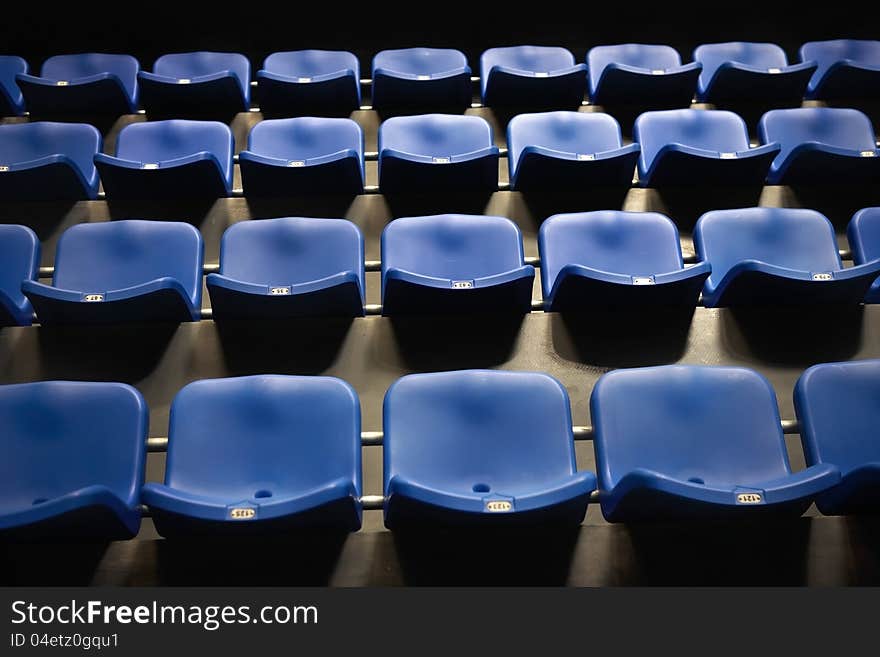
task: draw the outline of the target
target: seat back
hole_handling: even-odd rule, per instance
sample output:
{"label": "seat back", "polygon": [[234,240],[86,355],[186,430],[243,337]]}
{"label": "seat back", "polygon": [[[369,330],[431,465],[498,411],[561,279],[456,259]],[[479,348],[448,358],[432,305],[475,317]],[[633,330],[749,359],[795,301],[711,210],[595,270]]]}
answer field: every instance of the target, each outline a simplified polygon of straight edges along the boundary
{"label": "seat back", "polygon": [[836,465],[844,476],[855,469],[870,463],[880,464],[880,437],[877,430],[880,425],[880,359],[816,365],[803,372],[795,388],[794,399],[808,464],[824,463]]}
{"label": "seat back", "polygon": [[774,391],[766,379],[755,371],[733,367],[664,366],[613,371],[602,376],[594,388],[591,399],[591,413],[601,489],[611,489],[628,473],[639,467],[698,484],[725,486],[764,482],[789,474],[790,470]]}
{"label": "seat back", "polygon": [[243,377],[197,381],[186,386],[177,394],[172,404],[169,423],[169,441],[165,481],[168,486],[197,495],[221,495],[225,498],[260,499],[270,502],[273,498],[317,488],[341,477],[349,478],[361,489],[360,405],[356,392],[344,381],[330,377],[259,375]]}
{"label": "seat back", "polygon": [[468,67],[466,56],[459,51],[454,49],[417,47],[404,49],[384,50],[375,55],[372,62],[372,69],[374,73],[380,68],[390,72],[413,75],[437,75]]}
{"label": "seat back", "polygon": [[759,122],[759,133],[764,143],[778,142],[782,148],[776,159],[777,164],[783,162],[794,149],[804,143],[815,142],[831,146],[859,151],[875,151],[875,135],[870,119],[860,111],[852,109],[819,107],[772,110],[764,114]]}
{"label": "seat back", "polygon": [[341,118],[324,118],[301,117],[297,118],[265,120],[256,124],[249,134],[248,149],[260,155],[287,160],[305,160],[328,155],[341,151],[351,149],[357,150],[363,162],[363,132],[359,125],[351,119]]}
{"label": "seat back", "polygon": [[726,63],[735,63],[766,70],[781,69],[789,65],[784,49],[774,43],[745,42],[732,42],[705,44],[699,46],[694,50],[693,58],[703,66],[700,76],[700,85],[704,88],[708,85],[719,68]]}
{"label": "seat back", "polygon": [[391,268],[443,279],[477,279],[513,270],[523,266],[522,236],[518,227],[506,217],[447,214],[431,216],[400,218],[387,225],[382,234],[382,276]]}
{"label": "seat back", "polygon": [[93,181],[96,174],[93,159],[95,154],[101,151],[102,139],[100,132],[91,125],[71,123],[51,122],[34,122],[0,125],[0,165],[11,165],[59,154],[64,155],[72,160],[88,182]]}
{"label": "seat back", "polygon": [[184,157],[203,152],[213,153],[227,178],[232,165],[233,137],[229,127],[219,121],[169,120],[129,124],[120,131],[117,138],[116,155],[120,158],[145,163],[157,163]]}
{"label": "seat back", "polygon": [[681,66],[681,57],[675,49],[667,45],[641,44],[630,43],[626,44],[592,47],[587,54],[587,63],[592,89],[597,86],[604,70],[609,64],[617,64],[650,70],[665,70]]}
{"label": "seat back", "polygon": [[594,154],[621,148],[622,140],[620,126],[614,118],[607,114],[566,111],[521,114],[511,119],[508,125],[508,139],[509,155],[514,161],[518,161],[524,148],[532,145],[572,154]]}
{"label": "seat back", "polygon": [[358,79],[360,75],[359,63],[356,56],[346,51],[336,51],[309,49],[296,51],[278,52],[270,55],[263,61],[263,69],[269,72],[284,75],[301,78],[311,78],[335,73],[346,70],[352,70]]}
{"label": "seat back", "polygon": [[872,260],[880,259],[880,207],[864,208],[855,214],[848,227],[847,233],[855,264],[863,264]]}
{"label": "seat back", "polygon": [[21,510],[92,485],[104,485],[130,506],[136,503],[144,475],[144,456],[149,412],[140,393],[130,386],[119,383],[49,381],[0,386],[0,437],[5,455],[0,462],[0,513]]}
{"label": "seat back", "polygon": [[386,490],[391,478],[399,474],[424,486],[466,493],[515,490],[544,481],[558,481],[576,472],[569,399],[564,387],[552,377],[541,373],[471,370],[403,376],[389,388],[384,401],[384,478]]}
{"label": "seat back", "polygon": [[712,272],[708,280],[709,286],[717,286],[731,268],[744,260],[756,260],[769,264],[804,272],[830,272],[842,269],[833,227],[825,216],[813,210],[785,208],[748,208],[744,209],[711,211],[703,215],[698,221],[694,231],[694,244],[700,258],[711,263]]}
{"label": "seat back", "polygon": [[361,289],[364,289],[364,252],[363,237],[356,224],[340,219],[288,217],[282,218],[238,222],[226,230],[221,241],[220,272],[227,277],[257,285],[298,284],[317,280],[343,272],[353,271],[358,273]]}
{"label": "seat back", "polygon": [[643,113],[636,119],[634,129],[634,139],[641,145],[641,157],[646,170],[657,154],[666,145],[676,143],[717,153],[733,153],[749,150],[749,141],[747,128],[743,119],[733,112],[718,110],[702,110],[683,109],[679,110],[652,111]]}
{"label": "seat back", "polygon": [[416,116],[402,116],[390,118],[380,125],[378,136],[378,148],[381,155],[384,150],[389,149],[410,154],[442,158],[474,152],[493,145],[492,127],[482,117],[438,114],[428,114]]}
{"label": "seat back", "polygon": [[55,261],[54,286],[61,289],[97,293],[140,285],[162,277],[173,277],[186,289],[193,300],[201,290],[203,242],[200,232],[188,223],[138,220],[117,221],[77,224],[66,230],[59,240]]}
{"label": "seat back", "polygon": [[41,71],[41,77],[51,80],[60,81],[69,81],[105,73],[111,73],[119,79],[129,97],[133,97],[136,91],[137,83],[137,74],[140,68],[139,61],[130,55],[95,53],[84,53],[82,54],[59,55],[51,57],[44,62]]}
{"label": "seat back", "polygon": [[25,226],[10,224],[0,224],[0,291],[19,307],[24,307],[27,302],[25,297],[21,290],[22,280],[35,280],[38,274],[40,261],[40,242],[33,230]]}
{"label": "seat back", "polygon": [[198,51],[200,52],[175,53],[163,55],[154,62],[153,73],[179,79],[187,79],[214,74],[229,70],[236,74],[243,89],[250,81],[250,62],[244,55],[236,53]]}
{"label": "seat back", "polygon": [[15,56],[0,55],[0,88],[4,89],[9,96],[11,101],[14,106],[20,106],[23,101],[23,97],[16,81],[16,75],[28,73],[28,64],[23,58]]}
{"label": "seat back", "polygon": [[519,46],[492,48],[485,51],[481,57],[481,75],[485,78],[494,66],[501,66],[531,73],[549,73],[571,67],[575,64],[575,59],[571,52],[562,47],[525,45]]}
{"label": "seat back", "polygon": [[847,60],[859,65],[880,67],[880,40],[836,39],[837,40],[814,41],[803,44],[800,49],[801,62],[814,61],[819,65],[813,79],[818,80],[822,78],[831,66],[839,62]]}

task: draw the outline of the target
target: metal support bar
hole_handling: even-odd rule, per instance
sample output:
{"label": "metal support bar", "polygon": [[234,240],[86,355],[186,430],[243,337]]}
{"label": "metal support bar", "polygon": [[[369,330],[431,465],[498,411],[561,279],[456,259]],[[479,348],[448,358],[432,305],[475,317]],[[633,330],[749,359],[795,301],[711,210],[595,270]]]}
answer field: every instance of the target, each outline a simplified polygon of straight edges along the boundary
{"label": "metal support bar", "polygon": [[531,302],[531,311],[544,311],[544,300],[533,299]]}
{"label": "metal support bar", "polygon": [[382,304],[367,304],[364,309],[366,315],[382,315]]}
{"label": "metal support bar", "polygon": [[384,435],[382,431],[367,431],[361,433],[361,442],[362,446],[381,446],[383,443]]}
{"label": "metal support bar", "polygon": [[797,420],[781,420],[782,429],[784,434],[800,434],[800,428],[799,424]]}
{"label": "metal support bar", "polygon": [[384,505],[384,495],[365,495],[360,498],[364,510],[382,510]]}
{"label": "metal support bar", "polygon": [[381,271],[381,260],[368,260],[364,262],[365,266],[365,272],[377,272]]}
{"label": "metal support bar", "polygon": [[573,432],[574,440],[593,440],[593,430],[591,426],[576,426],[578,425],[572,427]]}

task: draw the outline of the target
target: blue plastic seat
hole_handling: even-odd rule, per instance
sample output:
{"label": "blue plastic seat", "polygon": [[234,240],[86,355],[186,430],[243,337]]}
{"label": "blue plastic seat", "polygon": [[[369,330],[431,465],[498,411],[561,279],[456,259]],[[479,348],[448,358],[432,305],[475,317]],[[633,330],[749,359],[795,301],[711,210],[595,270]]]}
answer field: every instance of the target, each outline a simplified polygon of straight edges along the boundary
{"label": "blue plastic seat", "polygon": [[264,115],[277,115],[300,116],[334,114],[347,114],[358,109],[361,103],[360,69],[357,57],[348,51],[301,50],[273,53],[266,58],[257,74],[260,108]]}
{"label": "blue plastic seat", "polygon": [[286,196],[334,193],[355,195],[364,191],[364,133],[357,123],[347,118],[300,118],[265,120],[257,123],[250,132],[247,149],[238,155],[245,194],[249,196]]}
{"label": "blue plastic seat", "polygon": [[59,240],[56,253],[53,285],[27,280],[22,283],[22,290],[31,302],[41,324],[89,324],[156,321],[175,322],[200,320],[204,241],[197,229],[187,223],[136,220],[76,224],[66,230]]}
{"label": "blue plastic seat", "polygon": [[103,141],[100,133],[91,125],[70,123],[35,122],[0,125],[0,200],[83,200],[96,198],[100,181],[92,158],[101,150]]}
{"label": "blue plastic seat", "polygon": [[212,198],[228,196],[231,190],[233,178],[233,134],[224,123],[209,121],[168,120],[128,124],[120,131],[117,137],[115,157],[99,153],[94,158],[107,198],[144,199],[164,199],[190,197],[205,197]]}
{"label": "blue plastic seat", "polygon": [[736,113],[720,110],[703,110],[683,109],[679,110],[653,111],[641,114],[635,121],[634,138],[642,147],[638,164],[640,186],[689,186],[705,184],[716,185],[762,185],[771,163],[781,149],[777,143],[750,149],[748,132],[745,122]]}
{"label": "blue plastic seat", "polygon": [[871,40],[838,39],[805,43],[800,50],[801,61],[814,61],[818,63],[818,67],[811,79],[806,91],[806,99],[880,98],[880,40]]}
{"label": "blue plastic seat", "polygon": [[225,231],[221,240],[220,272],[209,274],[206,281],[215,320],[290,317],[317,315],[360,316],[364,314],[364,252],[363,237],[357,226],[347,220],[319,218],[280,218],[237,222]]}
{"label": "blue plastic seat", "polygon": [[379,126],[378,138],[380,186],[383,192],[395,193],[402,192],[417,193],[428,190],[493,191],[497,190],[499,150],[494,144],[491,126],[482,117],[458,115],[428,114],[427,115],[392,117]]}
{"label": "blue plastic seat", "polygon": [[360,409],[357,393],[343,380],[327,377],[263,375],[198,381],[185,386],[174,398],[170,414],[168,451],[164,484],[149,483],[143,487],[142,498],[149,507],[158,532],[166,537],[224,533],[274,533],[304,527],[320,527],[355,531],[361,525],[361,472]]}
{"label": "blue plastic seat", "polygon": [[0,386],[0,446],[5,454],[0,464],[0,534],[10,538],[47,538],[126,539],[138,534],[140,524],[139,493],[143,482],[148,418],[148,410],[140,393],[130,386],[120,383],[50,381]]}
{"label": "blue plastic seat", "polygon": [[656,520],[722,520],[768,514],[800,517],[818,494],[841,481],[837,467],[817,464],[794,474],[790,468],[774,390],[765,378],[752,370],[735,367],[675,366],[616,370],[602,376],[593,389],[590,401],[602,513],[609,522]]}
{"label": "blue plastic seat", "polygon": [[712,269],[706,261],[685,269],[683,264],[678,231],[674,223],[664,215],[648,212],[596,211],[591,212],[555,215],[544,221],[540,227],[538,241],[541,258],[541,277],[545,309],[551,311],[588,311],[593,307],[695,306],[704,282]]}
{"label": "blue plastic seat", "polygon": [[818,65],[810,61],[790,65],[784,50],[776,44],[749,42],[726,42],[701,45],[694,50],[693,59],[702,64],[697,90],[697,101],[709,103],[751,102],[796,102],[803,98],[808,83]]}
{"label": "blue plastic seat", "polygon": [[33,308],[21,290],[23,280],[37,280],[39,269],[41,245],[35,233],[26,226],[7,224],[0,224],[0,327],[20,325],[27,326],[32,323]]}
{"label": "blue plastic seat", "polygon": [[141,102],[148,115],[184,117],[192,115],[201,116],[209,115],[222,116],[248,110],[250,105],[250,61],[243,55],[235,52],[195,52],[166,54],[154,61],[153,72],[139,71],[138,76],[141,92]]}
{"label": "blue plastic seat", "polygon": [[138,91],[137,78],[140,67],[138,60],[129,55],[93,53],[54,56],[44,61],[40,76],[29,75],[23,72],[17,76],[17,82],[23,94],[28,111],[36,115],[85,114],[93,115],[104,114],[116,116],[135,112],[138,107]]}
{"label": "blue plastic seat", "polygon": [[763,115],[759,123],[759,133],[763,142],[781,143],[781,150],[771,166],[768,175],[768,183],[790,185],[877,182],[880,178],[880,152],[875,145],[875,135],[870,119],[858,110],[818,107],[772,110]]}
{"label": "blue plastic seat", "polygon": [[15,116],[20,115],[25,111],[24,98],[17,84],[16,75],[28,73],[28,64],[23,58],[15,56],[0,56],[0,116]]}
{"label": "blue plastic seat", "polygon": [[398,107],[408,107],[464,109],[470,106],[472,97],[471,70],[463,53],[453,49],[427,48],[408,48],[395,50],[384,50],[375,55],[372,64],[372,106],[379,110]]}
{"label": "blue plastic seat", "polygon": [[481,55],[481,95],[483,104],[491,107],[500,106],[525,107],[537,109],[574,109],[582,103],[586,86],[586,65],[577,64],[571,52],[562,47],[530,46],[491,48]]}
{"label": "blue plastic seat", "polygon": [[524,314],[530,311],[535,268],[524,264],[522,238],[519,228],[506,217],[446,214],[421,217],[399,218],[387,225],[382,234],[382,299],[384,315],[464,313],[499,313]]}
{"label": "blue plastic seat", "polygon": [[880,512],[880,391],[880,360],[858,361],[815,365],[806,370],[797,382],[794,393],[794,403],[800,426],[800,432],[807,464],[814,466],[828,464],[839,469],[842,477],[840,484],[819,496],[816,501],[819,510],[825,515],[838,515]]}
{"label": "blue plastic seat", "polygon": [[507,132],[509,176],[512,190],[531,191],[562,189],[579,189],[589,186],[631,186],[640,147],[637,143],[623,146],[620,126],[614,118],[606,114],[557,111],[544,113],[520,114],[509,121]]}
{"label": "blue plastic seat", "polygon": [[472,370],[403,376],[388,389],[383,408],[385,525],[394,529],[408,525],[435,524],[489,526],[520,523],[577,525],[582,521],[597,478],[590,472],[578,472],[575,457],[569,398],[565,388],[555,379],[543,373]]}
{"label": "blue plastic seat", "polygon": [[655,107],[688,107],[694,96],[698,78],[702,69],[702,64],[695,62],[682,65],[680,54],[673,48],[666,45],[622,44],[618,45],[592,47],[587,54],[587,65],[589,72],[589,91],[591,103],[598,105],[645,105]]}
{"label": "blue plastic seat", "polygon": [[[855,214],[848,225],[847,234],[848,241],[852,251],[853,260],[855,265],[864,265],[880,258],[880,207],[864,208]],[[865,298],[865,303],[880,303],[880,277],[872,285]]]}
{"label": "blue plastic seat", "polygon": [[784,208],[749,208],[708,212],[699,219],[694,229],[694,245],[699,258],[711,264],[712,272],[704,285],[703,300],[705,306],[766,305],[857,304],[861,302],[871,284],[880,274],[880,260],[845,269],[840,260],[834,228],[824,215],[812,210]]}

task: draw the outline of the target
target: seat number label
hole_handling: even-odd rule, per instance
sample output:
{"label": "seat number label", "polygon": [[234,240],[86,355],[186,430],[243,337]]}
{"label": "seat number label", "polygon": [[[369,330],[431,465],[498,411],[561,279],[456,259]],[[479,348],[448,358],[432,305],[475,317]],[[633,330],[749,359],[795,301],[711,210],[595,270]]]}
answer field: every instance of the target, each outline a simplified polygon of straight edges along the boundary
{"label": "seat number label", "polygon": [[761,494],[757,493],[741,493],[737,495],[736,500],[738,504],[759,504],[763,503],[763,498]]}
{"label": "seat number label", "polygon": [[633,285],[654,285],[655,281],[653,277],[649,276],[647,277],[632,277],[632,281]]}
{"label": "seat number label", "polygon": [[104,294],[86,294],[83,299],[86,302],[104,302]]}
{"label": "seat number label", "polygon": [[270,287],[270,294],[278,296],[279,295],[290,295],[290,287],[284,286],[277,287]]}
{"label": "seat number label", "polygon": [[595,160],[595,155],[593,154],[577,154],[577,159],[580,161],[591,161]]}
{"label": "seat number label", "polygon": [[719,154],[721,159],[736,159],[737,157],[737,153],[733,152],[722,152]]}
{"label": "seat number label", "polygon": [[300,77],[296,80],[300,83],[308,83],[312,81],[312,77]]}
{"label": "seat number label", "polygon": [[828,272],[823,272],[819,273],[812,273],[812,280],[817,281],[829,281],[833,279],[833,275]]}
{"label": "seat number label", "polygon": [[63,86],[68,86],[69,82],[64,80],[60,80],[56,81],[56,86],[62,87]]}
{"label": "seat number label", "polygon": [[497,513],[504,512],[509,512],[513,510],[513,506],[510,501],[495,500],[486,502],[485,507],[486,511],[491,512]]}
{"label": "seat number label", "polygon": [[781,69],[779,68],[768,68],[768,73],[773,74],[777,74],[781,73]]}
{"label": "seat number label", "polygon": [[229,518],[233,520],[249,520],[256,517],[256,511],[254,508],[242,507],[240,508],[232,508],[229,512]]}
{"label": "seat number label", "polygon": [[451,162],[451,158],[449,157],[433,157],[431,162],[438,164],[446,164]]}
{"label": "seat number label", "polygon": [[9,171],[9,166],[4,165],[0,165],[0,172],[4,172]]}
{"label": "seat number label", "polygon": [[155,170],[159,168],[159,164],[157,163],[145,163],[142,165],[142,169],[147,170]]}
{"label": "seat number label", "polygon": [[452,288],[457,289],[469,289],[474,287],[473,281],[469,280],[460,280],[458,281],[452,281],[451,284]]}
{"label": "seat number label", "polygon": [[305,166],[305,161],[303,160],[294,160],[288,162],[288,166],[291,167],[301,167]]}
{"label": "seat number label", "polygon": [[861,157],[874,157],[876,156],[876,152],[871,150],[867,150],[865,151],[861,151],[860,154]]}

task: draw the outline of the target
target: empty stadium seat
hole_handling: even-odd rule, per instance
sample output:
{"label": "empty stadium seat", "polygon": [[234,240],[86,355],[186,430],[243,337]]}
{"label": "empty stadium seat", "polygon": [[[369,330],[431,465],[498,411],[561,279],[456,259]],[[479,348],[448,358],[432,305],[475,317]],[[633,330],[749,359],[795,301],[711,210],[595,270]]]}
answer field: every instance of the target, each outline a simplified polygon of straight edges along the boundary
{"label": "empty stadium seat", "polygon": [[[853,261],[855,265],[864,265],[880,258],[880,207],[860,209],[853,217],[848,226],[847,236],[852,252]],[[866,303],[880,303],[880,277],[872,285],[865,298]]]}
{"label": "empty stadium seat", "polygon": [[230,194],[233,177],[233,136],[229,127],[221,122],[181,120],[167,120],[131,124],[124,127],[117,136],[115,157],[99,153],[94,157],[107,198],[161,199],[191,197],[221,197]]}
{"label": "empty stadium seat", "polygon": [[20,57],[14,56],[0,56],[0,116],[15,116],[20,115],[25,111],[24,99],[15,77],[19,74],[25,74],[28,70],[28,63]]}
{"label": "empty stadium seat", "polygon": [[623,146],[620,127],[614,118],[606,114],[557,111],[544,113],[520,114],[509,122],[507,131],[509,176],[512,190],[531,191],[562,189],[579,189],[590,186],[631,186],[640,147],[637,143]]}
{"label": "empty stadium seat", "polygon": [[264,115],[302,116],[332,114],[347,114],[359,108],[361,101],[359,61],[356,56],[345,51],[307,50],[272,53],[266,58],[257,74],[260,109]]}
{"label": "empty stadium seat", "polygon": [[849,268],[843,268],[838,252],[834,228],[824,215],[812,210],[784,208],[749,208],[708,212],[699,219],[694,230],[694,245],[699,258],[711,264],[712,272],[704,286],[703,301],[706,306],[764,305],[859,304],[880,272],[880,260]]}
{"label": "empty stadium seat", "polygon": [[221,533],[274,533],[304,527],[321,527],[355,531],[361,525],[361,473],[360,404],[356,393],[344,380],[328,377],[261,375],[235,378],[204,380],[189,384],[176,395],[171,408],[165,484],[147,483],[141,496],[150,509],[158,532],[165,537]]}
{"label": "empty stadium seat", "polygon": [[395,193],[402,192],[416,193],[433,190],[493,191],[497,189],[499,152],[493,141],[492,127],[483,119],[475,116],[428,114],[427,115],[394,117],[383,122],[379,127],[378,138],[380,186],[383,192]]}
{"label": "empty stadium seat", "polygon": [[768,381],[755,371],[734,367],[665,366],[611,371],[601,377],[593,389],[590,402],[602,513],[609,522],[682,519],[718,520],[767,514],[801,516],[817,495],[840,481],[839,469],[830,465],[815,465],[797,473],[791,472],[775,394]]}
{"label": "empty stadium seat", "polygon": [[574,109],[582,103],[586,86],[586,65],[577,64],[571,52],[562,47],[532,46],[514,46],[488,49],[482,54],[480,62],[481,76],[481,95],[483,104],[491,107],[500,106],[540,109]]}
{"label": "empty stadium seat", "polygon": [[763,115],[759,123],[759,133],[764,142],[780,143],[782,149],[769,169],[768,180],[770,184],[802,185],[877,182],[880,178],[880,153],[875,145],[875,135],[870,119],[858,110],[812,107],[806,108],[772,110]]}
{"label": "empty stadium seat", "polygon": [[244,190],[247,196],[286,196],[333,193],[354,195],[364,191],[364,133],[358,124],[348,118],[300,118],[265,120],[257,123],[250,132],[247,149],[238,154]]}
{"label": "empty stadium seat", "polygon": [[543,373],[472,370],[403,376],[390,387],[383,402],[385,523],[391,529],[420,524],[476,525],[481,526],[520,523],[577,525],[582,521],[597,478],[590,472],[578,472],[575,458],[569,399],[565,388],[555,379]]}
{"label": "empty stadium seat", "polygon": [[814,61],[819,64],[807,88],[805,98],[810,99],[872,98],[880,97],[880,41],[870,40],[840,39],[805,43],[800,50],[801,61]]}
{"label": "empty stadium seat", "polygon": [[0,200],[83,200],[96,198],[99,186],[99,179],[93,160],[102,147],[103,140],[97,129],[90,125],[69,123],[35,122],[0,125]]}
{"label": "empty stadium seat", "polygon": [[809,61],[790,65],[784,50],[776,44],[749,42],[727,42],[701,45],[694,50],[694,60],[702,64],[697,90],[697,101],[709,103],[753,102],[798,102],[803,98],[808,82],[816,70],[818,64]]}
{"label": "empty stadium seat", "polygon": [[842,479],[839,485],[818,496],[816,503],[822,514],[836,515],[880,512],[880,434],[877,429],[880,424],[880,360],[858,361],[815,365],[804,372],[795,386],[794,403],[800,425],[800,433],[808,466],[828,464],[840,469]]}
{"label": "empty stadium seat", "polygon": [[741,117],[729,111],[684,109],[680,110],[654,111],[643,113],[635,120],[634,139],[642,147],[638,164],[640,186],[688,186],[704,184],[721,185],[762,185],[770,165],[781,149],[777,143],[750,149],[747,127]]}
{"label": "empty stadium seat", "polygon": [[599,105],[633,105],[657,107],[684,107],[691,104],[702,66],[695,62],[682,65],[680,54],[673,48],[665,45],[623,44],[592,47],[587,54],[587,65],[589,73],[589,91],[591,103]]}
{"label": "empty stadium seat", "polygon": [[408,48],[393,50],[384,50],[375,55],[372,64],[372,106],[380,111],[387,108],[406,107],[464,109],[471,105],[471,70],[463,53],[453,49],[427,48]]}
{"label": "empty stadium seat", "polygon": [[364,247],[362,233],[352,222],[339,219],[315,218],[280,218],[237,222],[225,231],[221,241],[220,272],[209,274],[206,281],[215,320],[290,317],[316,315],[360,316],[364,314]]}
{"label": "empty stadium seat", "polygon": [[0,386],[0,441],[4,454],[0,467],[0,535],[11,538],[49,538],[128,539],[138,533],[140,525],[139,493],[143,482],[148,418],[148,410],[140,393],[130,386],[120,383],[49,381]]}
{"label": "empty stadium seat", "polygon": [[250,105],[250,63],[245,56],[237,53],[215,52],[190,52],[163,55],[154,62],[153,72],[142,71],[138,73],[142,104],[148,115],[172,116],[176,117],[213,115],[222,116],[248,110]]}
{"label": "empty stadium seat", "polygon": [[26,226],[6,224],[0,224],[0,326],[28,325],[32,323],[33,310],[30,303],[21,291],[21,285],[24,280],[36,280],[39,270],[41,245],[35,233]]}
{"label": "empty stadium seat", "polygon": [[587,311],[596,307],[654,306],[658,305],[694,307],[704,282],[712,269],[706,261],[685,269],[683,264],[678,231],[674,223],[664,215],[648,212],[597,211],[591,212],[555,215],[544,221],[540,227],[538,241],[541,260],[541,276],[545,311]]}
{"label": "empty stadium seat", "polygon": [[530,312],[534,267],[524,264],[521,231],[509,219],[498,217],[446,214],[433,216],[400,218],[387,225],[382,234],[382,299],[384,315],[463,313],[500,313],[521,314]]}
{"label": "empty stadium seat", "polygon": [[118,115],[134,113],[138,107],[138,92],[137,77],[140,66],[138,60],[128,55],[92,53],[53,56],[44,62],[40,77],[22,73],[17,76],[17,82],[23,94],[28,111],[34,115],[86,114],[101,115],[99,114]]}
{"label": "empty stadium seat", "polygon": [[54,278],[51,286],[28,280],[22,282],[22,290],[31,302],[41,324],[84,324],[150,321],[180,322],[199,320],[202,288],[203,240],[197,229],[187,223],[137,220],[77,224],[66,230],[59,240],[55,260]]}

